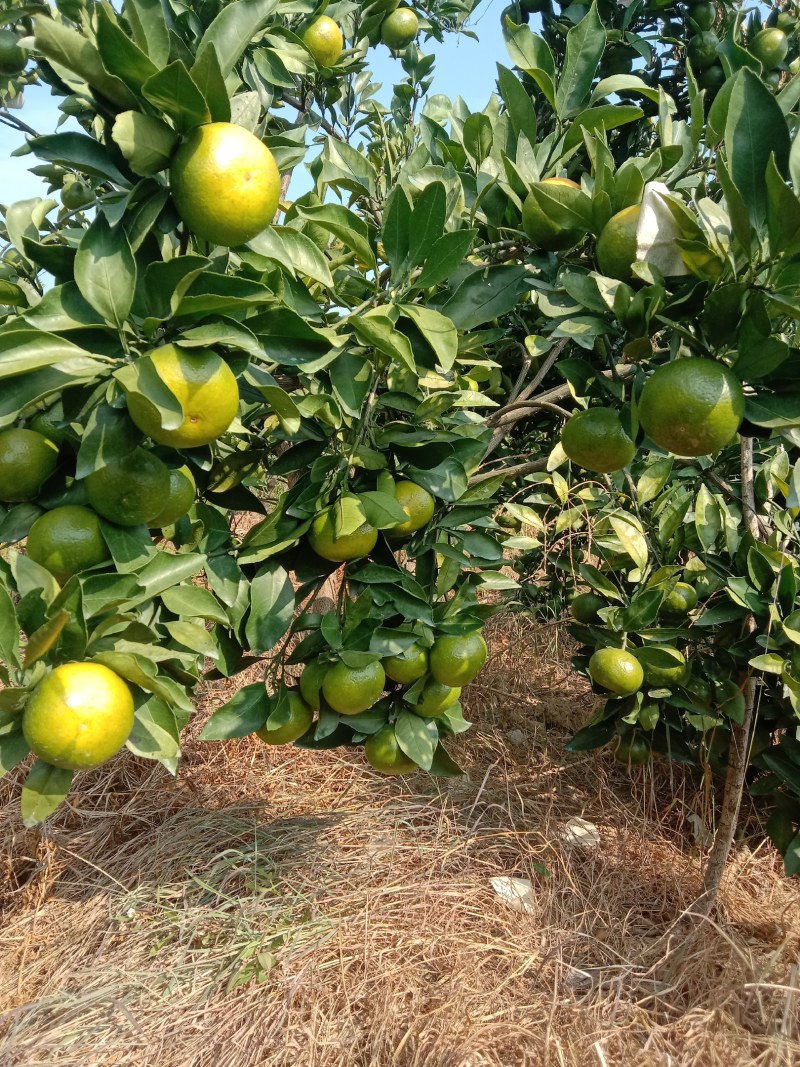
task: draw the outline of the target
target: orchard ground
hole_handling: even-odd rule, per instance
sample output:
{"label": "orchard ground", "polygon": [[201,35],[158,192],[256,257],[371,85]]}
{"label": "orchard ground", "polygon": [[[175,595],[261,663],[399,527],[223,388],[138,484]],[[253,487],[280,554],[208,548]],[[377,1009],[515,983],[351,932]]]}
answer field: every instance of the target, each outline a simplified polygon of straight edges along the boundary
{"label": "orchard ground", "polygon": [[[351,749],[317,753],[267,746],[251,738],[215,745],[194,740],[209,712],[232,693],[231,681],[208,685],[177,777],[126,752],[99,771],[81,775],[70,798],[43,830],[22,830],[17,808],[18,773],[3,782],[0,981],[0,1060],[4,1065],[224,1067],[508,1067],[527,1065],[658,1067],[788,1067],[800,1059],[798,894],[770,846],[749,847],[747,811],[713,918],[697,921],[690,910],[701,886],[697,836],[712,797],[676,767],[657,764],[630,776],[604,752],[564,757],[563,744],[590,713],[594,698],[569,668],[570,647],[560,628],[502,615],[489,624],[491,660],[467,693],[467,716],[476,726],[458,745],[468,773],[464,780],[383,779]],[[506,874],[531,879],[534,887],[531,912],[512,911],[494,895],[489,879]],[[600,831],[600,847],[576,849],[563,842],[564,826],[575,815],[589,819]]]}

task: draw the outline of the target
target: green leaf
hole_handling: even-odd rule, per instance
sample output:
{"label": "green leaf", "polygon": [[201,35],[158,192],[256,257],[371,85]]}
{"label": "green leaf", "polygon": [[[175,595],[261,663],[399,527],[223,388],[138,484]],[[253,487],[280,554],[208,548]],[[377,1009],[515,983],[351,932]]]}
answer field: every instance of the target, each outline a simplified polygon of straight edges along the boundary
{"label": "green leaf", "polygon": [[198,61],[208,47],[213,46],[216,52],[221,72],[225,77],[231,72],[246,48],[277,7],[277,0],[235,0],[235,2],[226,4],[204,33],[197,50]]}
{"label": "green leaf", "polygon": [[800,874],[800,834],[797,834],[789,843],[784,854],[784,867],[786,876],[791,877]]}
{"label": "green leaf", "polygon": [[439,744],[435,751],[434,756],[428,771],[432,776],[441,777],[461,777],[466,773],[451,757],[443,745]]}
{"label": "green leaf", "polygon": [[97,28],[97,43],[104,66],[109,73],[119,78],[135,93],[139,92],[144,82],[158,72],[158,68],[149,57],[128,34],[124,32],[116,22],[111,9],[100,4],[96,6]]}
{"label": "green leaf", "polygon": [[285,267],[289,267],[296,273],[301,274],[330,288],[334,285],[328,262],[320,250],[308,236],[290,227],[282,226],[270,226],[248,243],[248,247],[259,254],[268,257]]}
{"label": "green leaf", "polygon": [[386,258],[392,269],[392,277],[398,281],[408,269],[408,253],[412,210],[407,194],[401,185],[395,185],[384,203],[383,224],[381,235]]}
{"label": "green leaf", "polygon": [[736,76],[730,99],[725,130],[725,139],[730,176],[748,208],[751,221],[757,228],[765,221],[767,208],[767,189],[765,177],[770,157],[774,155],[778,170],[783,174],[788,172],[790,141],[785,119],[774,97],[758,76],[748,69],[742,69]]}
{"label": "green leaf", "polygon": [[777,167],[773,155],[770,159],[766,173],[767,197],[767,216],[770,252],[773,257],[789,248],[797,249],[800,245],[800,202],[797,197],[787,186]]}
{"label": "green leaf", "polygon": [[462,229],[446,233],[434,242],[428,253],[424,266],[419,276],[413,283],[413,288],[420,289],[431,287],[447,280],[463,262],[477,232],[475,229]]}
{"label": "green leaf", "polygon": [[623,548],[638,568],[642,569],[647,565],[648,553],[647,541],[638,524],[633,517],[618,512],[609,516],[609,521]]}
{"label": "green leaf", "polygon": [[800,424],[800,393],[775,395],[763,393],[746,397],[745,417],[756,425],[771,428],[794,427]]}
{"label": "green leaf", "polygon": [[180,753],[180,742],[178,726],[173,711],[166,702],[155,696],[151,696],[136,708],[133,728],[125,746],[136,755],[150,759],[157,759],[175,774]]}
{"label": "green leaf", "polygon": [[585,131],[595,132],[599,130],[607,131],[635,121],[642,117],[643,113],[642,109],[633,105],[609,104],[600,106],[591,107],[580,112],[574,120],[564,140],[564,149],[567,151],[582,143]]}
{"label": "green leaf", "polygon": [[435,242],[443,236],[445,226],[447,197],[444,184],[438,180],[428,184],[415,201],[410,223],[408,262],[411,267],[418,265],[426,258]]}
{"label": "green leaf", "polygon": [[208,619],[225,626],[229,625],[228,613],[209,590],[201,586],[189,585],[179,585],[162,591],[161,599],[166,608],[174,614],[186,618],[199,618]]}
{"label": "green leaf", "polygon": [[33,19],[35,46],[36,51],[52,63],[59,65],[76,74],[111,103],[122,109],[136,107],[136,98],[122,81],[108,73],[97,49],[83,34],[61,22],[48,17],[38,16]]}
{"label": "green leaf", "polygon": [[163,429],[174,430],[182,424],[184,417],[182,405],[161,378],[150,356],[144,356],[118,370],[114,375],[122,387],[127,397],[133,395],[146,402],[152,413],[157,416]]}
{"label": "green leaf", "polygon": [[363,404],[370,391],[374,376],[373,364],[367,359],[354,353],[342,352],[329,367],[328,371],[333,389],[335,395],[345,413],[355,418],[359,415]]}
{"label": "green leaf", "polygon": [[444,371],[450,371],[455,361],[458,350],[458,336],[452,320],[439,312],[429,308],[414,304],[403,304],[399,306],[402,314],[415,323],[426,341],[435,354],[440,365]]}
{"label": "green leaf", "polygon": [[127,238],[120,226],[113,231],[105,217],[99,213],[81,240],[75,262],[75,280],[84,298],[112,325],[120,331],[130,311],[136,284],[136,264]]}
{"label": "green leaf", "polygon": [[195,652],[201,657],[216,660],[220,658],[220,651],[213,635],[201,623],[194,623],[177,620],[163,624],[170,636],[176,643],[189,650]]}
{"label": "green leaf", "polygon": [[412,349],[407,337],[395,328],[394,322],[387,315],[379,313],[370,313],[352,317],[348,320],[354,331],[362,342],[376,349],[411,370],[416,370]]}
{"label": "green leaf", "polygon": [[589,102],[593,105],[596,101],[615,95],[621,91],[635,92],[655,102],[659,101],[659,90],[649,85],[636,75],[630,74],[620,74],[601,79],[593,91]]}
{"label": "green leaf", "polygon": [[405,754],[424,770],[430,770],[439,740],[439,732],[435,722],[430,719],[421,717],[411,712],[403,710],[399,713],[395,722],[395,733],[399,746]]}
{"label": "green leaf", "polygon": [[513,71],[498,63],[498,85],[516,136],[523,132],[531,144],[535,144],[537,140],[537,122],[535,109],[531,97]]}
{"label": "green leaf", "polygon": [[467,331],[503,315],[514,308],[523,292],[530,288],[532,279],[526,268],[514,265],[495,265],[473,272],[467,277],[441,309],[442,313],[449,318],[459,330]]}
{"label": "green leaf", "polygon": [[477,171],[491,152],[493,141],[492,123],[488,115],[478,112],[469,115],[464,124],[462,133],[464,150]]}
{"label": "green leaf", "polygon": [[378,491],[370,491],[359,494],[359,499],[367,522],[378,529],[387,529],[406,522],[408,518],[404,510],[393,495]]}
{"label": "green leaf", "polygon": [[204,96],[193,80],[184,63],[180,60],[176,60],[147,80],[142,89],[143,96],[152,104],[173,119],[178,130],[185,131],[195,126],[209,122],[211,117]]}
{"label": "green leaf", "polygon": [[191,69],[191,76],[205,98],[213,122],[231,122],[231,106],[228,92],[215,47],[212,43],[202,50]]}
{"label": "green leaf", "polygon": [[12,322],[4,328],[0,328],[0,379],[21,375],[57,364],[61,364],[76,361],[82,366],[81,358],[85,356],[88,363],[88,353],[73,343],[50,333]]}
{"label": "green leaf", "polygon": [[200,734],[200,740],[206,741],[231,739],[246,736],[263,727],[267,719],[270,709],[269,698],[263,681],[244,686],[227,702],[214,713]]}
{"label": "green leaf", "polygon": [[369,196],[375,196],[376,192],[377,176],[374,167],[360,151],[343,141],[329,137],[326,141],[320,158],[322,163],[319,181],[333,188],[343,188],[353,193]]}
{"label": "green leaf", "polygon": [[38,759],[29,772],[22,789],[20,807],[24,825],[29,828],[38,825],[52,814],[66,797],[71,786],[73,775],[72,771],[53,767]]}
{"label": "green leaf", "polygon": [[57,642],[61,633],[70,619],[69,611],[62,610],[31,634],[25,649],[24,666],[26,670],[31,667],[46,654]]}
{"label": "green leaf", "polygon": [[638,481],[636,488],[638,502],[640,506],[651,502],[657,498],[668,481],[672,471],[673,461],[671,457],[651,459]]}
{"label": "green leaf", "polygon": [[112,407],[106,403],[100,403],[90,411],[82,437],[76,464],[76,479],[82,479],[105,466],[112,461],[130,453],[142,441],[142,434],[133,424],[124,412]]}
{"label": "green leaf", "polygon": [[457,501],[466,491],[468,484],[468,478],[464,465],[454,456],[449,456],[435,467],[428,469],[422,469],[411,466],[408,470],[409,477],[435,496],[449,503]]}
{"label": "green leaf", "polygon": [[593,3],[588,13],[567,35],[566,55],[564,69],[558,83],[555,106],[559,118],[564,119],[576,114],[587,101],[596,72],[605,47],[606,35],[604,25],[597,12],[597,4]]}
{"label": "green leaf", "polygon": [[251,581],[250,590],[250,613],[246,626],[246,638],[252,651],[262,653],[270,650],[287,631],[293,617],[295,606],[295,593],[293,584],[286,570],[278,562],[271,562],[263,566]]}
{"label": "green leaf", "polygon": [[0,662],[6,667],[20,666],[19,647],[20,626],[13,601],[4,587],[0,584]]}
{"label": "green leaf", "polygon": [[721,155],[717,154],[716,165],[718,178],[723,191],[733,233],[743,249],[749,257],[752,240],[752,231],[748,206],[739,190],[732,179]]}
{"label": "green leaf", "polygon": [[124,187],[130,185],[128,178],[121,172],[106,148],[93,138],[81,133],[71,133],[67,132],[33,138],[28,142],[34,154],[41,159],[77,169],[87,175],[110,181]]}
{"label": "green leaf", "polygon": [[124,11],[132,30],[133,38],[142,50],[146,52],[155,65],[160,68],[167,62],[170,50],[170,41],[162,4],[162,0],[126,0]]}
{"label": "green leaf", "polygon": [[29,747],[21,731],[0,736],[0,779],[7,774],[26,758],[30,751]]}
{"label": "green leaf", "polygon": [[326,204],[321,206],[311,207],[297,205],[298,215],[313,222],[334,235],[343,244],[354,252],[368,269],[376,269],[377,265],[374,252],[370,242],[368,229],[364,221],[352,211],[340,205],[334,204]]}
{"label": "green leaf", "polygon": [[151,175],[166,168],[177,143],[177,137],[173,129],[160,119],[134,111],[126,111],[117,116],[112,129],[112,138],[135,173],[144,176]]}

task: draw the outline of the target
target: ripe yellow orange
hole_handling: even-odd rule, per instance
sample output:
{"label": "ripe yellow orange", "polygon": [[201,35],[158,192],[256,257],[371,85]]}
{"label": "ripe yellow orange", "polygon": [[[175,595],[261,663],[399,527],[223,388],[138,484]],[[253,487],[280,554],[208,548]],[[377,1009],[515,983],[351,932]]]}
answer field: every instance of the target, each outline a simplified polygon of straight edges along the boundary
{"label": "ripe yellow orange", "polygon": [[33,500],[38,494],[41,486],[57,467],[58,450],[51,440],[34,430],[17,428],[11,428],[0,432],[0,502],[19,502]]}
{"label": "ripe yellow orange", "polygon": [[641,209],[641,205],[633,205],[626,208],[616,214],[610,219],[601,232],[597,242],[596,255],[600,273],[608,277],[626,282],[632,280],[632,267],[637,255],[637,231]]}
{"label": "ripe yellow orange", "polygon": [[303,33],[302,40],[318,64],[324,67],[329,67],[336,63],[344,47],[344,39],[341,29],[333,19],[327,16],[321,16],[311,23]]}
{"label": "ripe yellow orange", "polygon": [[392,680],[402,684],[409,684],[424,676],[428,669],[428,653],[426,649],[415,643],[398,655],[387,657],[382,661],[386,675]]}
{"label": "ripe yellow orange", "polygon": [[[585,230],[561,226],[552,219],[540,206],[533,193],[529,193],[523,204],[522,213],[522,222],[523,228],[535,247],[551,252],[567,250],[577,244],[585,234]],[[580,188],[573,180],[561,177],[553,177],[542,180],[536,187],[559,185]]]}
{"label": "ripe yellow orange", "polygon": [[210,349],[188,350],[169,344],[156,349],[142,358],[149,361],[161,380],[180,403],[184,414],[183,422],[175,429],[164,429],[158,409],[139,393],[127,392],[127,401],[130,417],[138,428],[158,443],[181,449],[198,447],[212,442],[226,431],[237,414],[239,406],[239,393],[237,380],[227,363]]}
{"label": "ripe yellow orange", "polygon": [[313,722],[313,714],[312,710],[295,690],[288,690],[286,696],[289,707],[289,719],[280,726],[270,729],[265,726],[256,732],[257,736],[266,743],[270,745],[280,745],[293,742],[307,732]]}
{"label": "ripe yellow orange", "polygon": [[656,445],[679,456],[700,456],[718,451],[734,439],[744,414],[745,400],[741,384],[734,374],[721,362],[704,358],[683,358],[660,366],[645,383],[639,402],[639,419],[644,430]]}
{"label": "ripe yellow orange", "polygon": [[329,706],[341,715],[356,715],[374,705],[382,694],[385,684],[385,671],[380,661],[376,660],[363,667],[350,667],[341,661],[327,671],[322,686],[322,693]]}
{"label": "ripe yellow orange", "polygon": [[620,696],[627,696],[636,692],[642,685],[644,678],[643,668],[637,659],[630,653],[622,649],[612,648],[601,648],[593,653],[588,663],[588,672],[593,682],[602,688]]}
{"label": "ripe yellow orange", "polygon": [[254,134],[234,123],[216,122],[194,128],[177,151],[169,171],[170,186],[178,213],[187,227],[198,237],[225,246],[237,246],[245,243],[264,230],[274,220],[280,197],[280,175],[272,153]]}
{"label": "ripe yellow orange", "polygon": [[308,533],[308,543],[315,553],[323,558],[332,562],[345,562],[357,559],[369,554],[376,545],[378,534],[378,530],[366,521],[352,533],[336,537],[335,530],[333,507],[328,507],[316,516]]}
{"label": "ripe yellow orange", "polygon": [[143,448],[136,448],[132,452],[109,463],[86,478],[86,491],[89,502],[93,509],[109,521],[121,526],[132,526],[151,523],[161,510],[170,493],[170,477],[168,468],[155,454]]}
{"label": "ripe yellow orange", "polygon": [[134,704],[130,689],[118,675],[102,664],[90,662],[77,662],[62,665],[49,672],[33,691],[24,708],[22,726],[26,741],[34,754],[50,765],[70,770],[88,769],[100,765],[122,748],[131,733],[134,721]]}
{"label": "ripe yellow orange", "polygon": [[100,522],[96,513],[88,508],[75,505],[67,505],[44,512],[32,525],[27,538],[27,556],[50,572],[62,586],[72,576],[106,561],[110,558],[110,553],[102,535]]}
{"label": "ripe yellow orange", "polygon": [[624,429],[616,411],[608,408],[594,408],[574,413],[564,426],[561,435],[561,445],[566,455],[573,461],[588,470],[603,473],[611,473],[622,469],[630,463],[636,453],[636,446]]}
{"label": "ripe yellow orange", "polygon": [[393,724],[388,724],[367,739],[364,745],[364,751],[368,762],[375,769],[384,774],[391,775],[398,775],[410,773],[417,769],[417,765],[403,752],[398,743]]}
{"label": "ripe yellow orange", "polygon": [[196,485],[194,477],[186,465],[179,468],[169,468],[169,475],[170,482],[168,496],[161,511],[150,521],[151,528],[162,529],[167,526],[172,525],[185,515],[194,502],[196,493]]}
{"label": "ripe yellow orange", "polygon": [[435,508],[435,499],[426,489],[410,481],[403,480],[396,483],[394,494],[396,499],[408,517],[407,521],[386,530],[387,537],[396,538],[409,536],[427,524],[433,516]]}
{"label": "ripe yellow orange", "polygon": [[429,655],[431,673],[436,681],[453,688],[467,685],[478,675],[486,660],[488,652],[485,640],[478,631],[462,635],[443,635],[435,641]]}

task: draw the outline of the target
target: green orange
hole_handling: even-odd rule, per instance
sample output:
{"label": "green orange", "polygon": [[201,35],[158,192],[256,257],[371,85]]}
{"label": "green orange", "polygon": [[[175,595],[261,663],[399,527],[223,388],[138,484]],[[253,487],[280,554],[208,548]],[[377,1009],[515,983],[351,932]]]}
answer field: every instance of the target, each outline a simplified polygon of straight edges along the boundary
{"label": "green orange", "polygon": [[296,740],[308,731],[313,721],[313,712],[309,706],[295,690],[287,690],[284,698],[288,703],[289,714],[287,720],[279,726],[270,729],[266,726],[256,731],[257,736],[266,743],[272,745],[280,745],[290,743]]}
{"label": "green orange", "polygon": [[100,522],[96,513],[88,508],[75,505],[67,505],[44,512],[32,525],[27,538],[27,556],[49,571],[62,586],[72,576],[106,561],[111,557],[102,534]]}
{"label": "green orange", "polygon": [[717,62],[720,42],[716,34],[708,30],[703,30],[690,39],[687,46],[687,56],[691,63],[692,67],[699,71],[703,70]]}
{"label": "green orange", "polygon": [[322,660],[317,659],[306,664],[299,680],[299,690],[304,701],[315,711],[320,711],[322,683],[331,665]]}
{"label": "green orange", "polygon": [[389,775],[397,775],[410,773],[417,769],[417,765],[401,749],[392,724],[388,724],[367,739],[364,745],[364,750],[367,760],[372,767],[382,773]]}
{"label": "green orange", "polygon": [[216,122],[196,127],[191,131],[173,158],[169,173],[169,183],[178,213],[187,227],[198,237],[225,246],[237,246],[245,243],[263,231],[274,219],[280,199],[280,175],[272,153],[262,141],[244,127],[228,122]]}
{"label": "green orange", "polygon": [[0,75],[13,76],[19,73],[25,68],[28,58],[28,51],[19,45],[18,36],[10,29],[0,29]]}
{"label": "green orange", "polygon": [[227,363],[210,349],[186,349],[170,344],[156,349],[140,359],[148,361],[157,376],[178,401],[183,409],[183,420],[176,428],[163,428],[160,410],[139,392],[127,392],[128,412],[136,426],[158,443],[180,449],[194,448],[211,443],[226,431],[236,416],[239,408],[239,392],[237,380]]}
{"label": "green orange", "polygon": [[600,273],[608,277],[623,281],[630,281],[632,277],[632,268],[637,256],[637,232],[641,210],[641,206],[637,204],[625,208],[613,216],[605,225],[599,236],[596,247],[596,255]]}
{"label": "green orange", "polygon": [[744,414],[745,400],[741,384],[734,374],[721,362],[703,358],[686,358],[673,361],[658,368],[645,384],[640,398],[638,412],[641,426],[656,445],[679,456],[699,456],[717,452],[734,439]]}
{"label": "green orange", "polygon": [[372,707],[379,699],[385,687],[385,671],[380,661],[376,660],[364,666],[352,667],[341,661],[327,671],[322,684],[322,693],[329,706],[341,715],[356,715]]}
{"label": "green orange", "polygon": [[37,496],[42,485],[57,467],[58,450],[51,440],[34,430],[18,428],[11,428],[0,432],[0,502],[18,502],[32,500]]}
{"label": "green orange", "polygon": [[414,643],[398,655],[386,657],[382,661],[386,675],[390,679],[402,684],[409,684],[424,676],[427,672],[429,659],[427,650],[416,643]]}
{"label": "green orange", "polygon": [[78,210],[88,206],[95,202],[95,194],[93,188],[87,183],[77,179],[64,185],[61,192],[61,198],[64,208],[71,210]]}
{"label": "green orange", "polygon": [[395,488],[395,498],[408,517],[407,521],[386,530],[387,537],[395,538],[409,536],[427,524],[433,516],[435,508],[435,499],[426,489],[410,481],[404,480],[396,483]]}
{"label": "green orange", "polygon": [[619,696],[628,696],[639,690],[644,680],[643,667],[632,654],[622,649],[612,648],[601,648],[594,652],[589,661],[588,672],[593,682],[600,687]]}
{"label": "green orange", "polygon": [[634,654],[641,664],[644,672],[644,680],[647,685],[655,687],[670,687],[674,685],[681,685],[687,680],[690,668],[683,654],[678,650],[670,646],[659,646],[649,645],[635,651]]}
{"label": "green orange", "polygon": [[341,29],[333,19],[323,15],[315,20],[307,27],[302,36],[303,41],[319,66],[330,67],[337,61],[344,47],[344,39]]}
{"label": "green orange", "polygon": [[763,28],[748,46],[748,50],[762,65],[767,70],[780,66],[786,58],[789,48],[789,41],[785,31],[776,27]]}
{"label": "green orange", "polygon": [[185,515],[194,502],[196,494],[196,485],[194,477],[188,467],[184,465],[181,468],[169,468],[169,490],[167,498],[162,509],[150,522],[151,528],[162,528],[172,525]]}
{"label": "green orange", "polygon": [[109,521],[121,526],[149,525],[159,513],[169,497],[171,482],[168,468],[155,454],[143,448],[136,448],[130,453],[113,461],[86,477],[86,491],[89,502],[93,509]]}
{"label": "green orange", "polygon": [[90,662],[67,663],[50,671],[35,688],[24,708],[22,726],[25,739],[34,754],[52,766],[72,770],[88,769],[100,765],[122,748],[131,733],[134,721],[134,704],[130,689],[118,675],[102,664]]}
{"label": "green orange", "polygon": [[692,5],[689,10],[689,16],[700,30],[710,30],[716,22],[718,14],[716,4],[708,0],[701,0],[701,2]]}
{"label": "green orange", "polygon": [[348,562],[368,555],[376,545],[378,534],[378,530],[365,520],[357,529],[347,534],[336,536],[335,528],[334,507],[330,506],[316,516],[308,533],[308,543],[315,553],[323,558],[332,562]]}
{"label": "green orange", "polygon": [[594,624],[600,621],[598,612],[608,606],[607,602],[601,597],[595,593],[587,591],[576,595],[570,603],[570,610],[573,617],[577,622],[584,624]]}
{"label": "green orange", "polygon": [[457,702],[460,698],[461,688],[448,686],[431,678],[424,685],[420,699],[412,708],[415,713],[424,717],[436,717]]}
{"label": "green orange", "polygon": [[400,7],[386,16],[381,25],[381,41],[394,51],[404,48],[413,41],[419,31],[419,21],[414,11],[407,7]]}
{"label": "green orange", "polygon": [[609,408],[594,408],[573,414],[563,428],[561,435],[561,445],[568,458],[588,470],[603,473],[615,472],[627,466],[636,454],[636,446],[624,429],[617,412]]}
{"label": "green orange", "polygon": [[685,582],[677,582],[665,597],[663,608],[666,614],[674,616],[685,616],[698,604],[698,592],[693,586]]}
{"label": "green orange", "polygon": [[619,737],[614,749],[614,757],[617,762],[626,765],[643,765],[650,761],[651,755],[651,749],[646,739],[639,734],[626,734]]}
{"label": "green orange", "polygon": [[443,635],[436,640],[429,653],[430,670],[435,680],[449,687],[462,687],[473,681],[484,665],[488,652],[485,640],[478,631],[462,635]]}
{"label": "green orange", "polygon": [[[554,221],[540,206],[533,192],[530,192],[523,203],[522,214],[522,226],[535,247],[552,252],[565,250],[572,247],[585,236],[585,229],[565,227]],[[550,185],[561,185],[579,189],[578,184],[569,179],[561,177],[552,177],[537,183],[533,188],[540,188]]]}

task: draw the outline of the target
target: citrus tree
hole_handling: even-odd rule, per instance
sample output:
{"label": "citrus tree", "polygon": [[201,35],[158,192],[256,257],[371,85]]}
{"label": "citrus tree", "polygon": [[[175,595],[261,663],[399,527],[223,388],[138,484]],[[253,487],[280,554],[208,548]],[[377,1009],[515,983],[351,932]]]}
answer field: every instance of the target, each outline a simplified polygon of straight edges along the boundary
{"label": "citrus tree", "polygon": [[[78,768],[97,764],[122,744],[175,770],[195,686],[204,673],[232,676],[261,659],[265,672],[213,715],[202,735],[211,740],[257,733],[267,743],[362,746],[369,764],[387,773],[460,771],[443,741],[467,728],[457,697],[487,656],[479,628],[504,593],[556,611],[572,589],[579,667],[609,699],[571,745],[578,750],[610,743],[631,764],[660,753],[727,774],[710,888],[728,852],[744,783],[768,805],[770,833],[792,873],[800,862],[796,534],[798,397],[795,340],[800,219],[793,12],[772,10],[766,24],[737,5],[514,3],[501,14],[508,55],[497,67],[497,90],[480,113],[432,92],[433,61],[423,41],[465,31],[471,0],[407,8],[396,3],[130,0],[121,5],[65,0],[55,5],[7,5],[2,120],[27,135],[22,147],[55,196],[6,206],[0,338],[3,668],[1,755],[5,770],[35,752],[22,792],[23,817],[32,824],[53,811]],[[79,129],[40,135],[13,108],[31,80],[47,82]],[[371,48],[393,49],[403,74],[386,106],[368,68]],[[312,188],[292,197],[291,176],[306,171]],[[504,567],[513,553],[520,586]]]}

